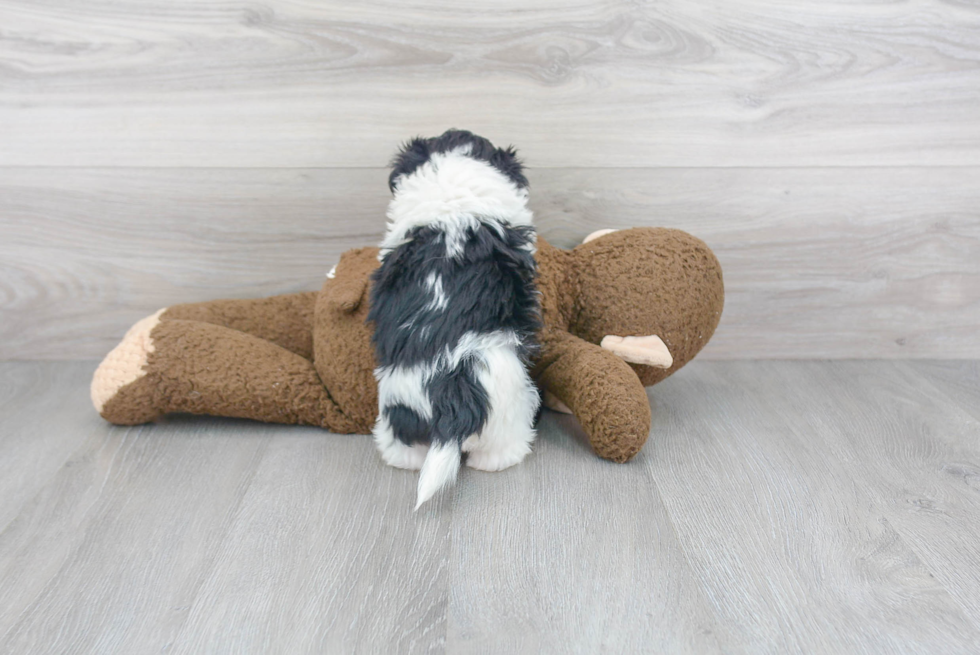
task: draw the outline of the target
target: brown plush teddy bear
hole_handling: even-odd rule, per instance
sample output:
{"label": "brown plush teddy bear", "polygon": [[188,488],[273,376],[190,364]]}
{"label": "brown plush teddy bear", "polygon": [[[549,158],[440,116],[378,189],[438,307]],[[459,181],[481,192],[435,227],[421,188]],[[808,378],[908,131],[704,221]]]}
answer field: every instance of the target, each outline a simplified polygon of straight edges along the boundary
{"label": "brown plush teddy bear", "polygon": [[[346,251],[320,291],[249,300],[225,300],[172,306],[136,323],[97,369],[92,384],[92,402],[106,421],[127,425],[149,422],[168,412],[180,412],[247,418],[268,422],[315,425],[339,433],[370,433],[378,411],[371,328],[367,323],[369,275],[378,265],[376,247]],[[712,336],[722,313],[724,294],[721,267],[706,244],[679,229],[636,228],[619,231],[602,230],[572,250],[557,249],[539,237],[537,259],[543,326],[539,334],[540,348],[531,372],[550,407],[576,415],[598,456],[623,463],[638,453],[650,432],[650,406],[644,388],[663,380],[694,357]]]}

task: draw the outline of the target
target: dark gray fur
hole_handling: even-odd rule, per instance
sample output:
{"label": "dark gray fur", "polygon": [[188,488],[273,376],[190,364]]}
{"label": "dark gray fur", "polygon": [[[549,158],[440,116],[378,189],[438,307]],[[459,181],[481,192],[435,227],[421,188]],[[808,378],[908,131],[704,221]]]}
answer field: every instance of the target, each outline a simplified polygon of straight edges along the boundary
{"label": "dark gray fur", "polygon": [[[465,333],[487,334],[501,330],[514,330],[521,342],[518,355],[526,362],[532,353],[540,312],[535,284],[536,266],[530,247],[536,235],[530,226],[503,226],[493,221],[480,221],[477,227],[467,230],[461,256],[451,257],[446,252],[445,234],[436,227],[419,227],[407,234],[407,242],[388,253],[372,276],[371,305],[368,320],[374,323],[374,343],[379,367],[414,366],[434,360],[440,354],[453,349]],[[473,359],[462,361],[455,369],[441,371],[430,380],[426,391],[432,405],[432,419],[428,422],[405,404],[382,408],[397,438],[405,444],[462,442],[467,436],[481,431],[490,412],[488,397],[475,372]],[[394,190],[400,177],[411,174],[434,153],[451,151],[466,143],[474,144],[469,156],[488,161],[521,188],[527,183],[513,149],[496,149],[484,138],[453,129],[436,139],[417,139],[407,144],[396,159],[390,181]],[[432,294],[425,281],[433,272],[440,277],[447,305],[442,309],[432,307]]]}

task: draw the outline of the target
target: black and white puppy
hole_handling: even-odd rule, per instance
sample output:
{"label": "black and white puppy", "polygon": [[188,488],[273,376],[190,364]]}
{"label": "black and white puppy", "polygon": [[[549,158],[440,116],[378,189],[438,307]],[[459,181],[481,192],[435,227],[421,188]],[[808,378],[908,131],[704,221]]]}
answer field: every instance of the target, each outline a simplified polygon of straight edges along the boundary
{"label": "black and white puppy", "polygon": [[536,237],[528,204],[527,181],[513,148],[497,149],[488,140],[466,131],[450,130],[438,137],[412,139],[395,158],[389,182],[393,195],[387,214],[389,222],[379,255],[381,266],[373,273],[369,321],[373,321],[379,391],[379,414],[373,435],[385,462],[398,468],[421,469],[416,508],[456,477],[465,452],[467,466],[495,472],[518,463],[525,457],[535,436],[533,424],[540,397],[525,368],[539,323],[539,301],[534,282]]}

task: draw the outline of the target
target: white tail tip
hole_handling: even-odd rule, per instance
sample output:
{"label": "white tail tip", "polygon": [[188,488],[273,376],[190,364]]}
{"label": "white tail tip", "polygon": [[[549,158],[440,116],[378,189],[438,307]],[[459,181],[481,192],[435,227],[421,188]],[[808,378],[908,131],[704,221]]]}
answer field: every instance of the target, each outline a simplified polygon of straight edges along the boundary
{"label": "white tail tip", "polygon": [[454,481],[460,468],[461,456],[459,445],[455,443],[434,445],[429,449],[422,467],[418,485],[416,510],[442,488]]}

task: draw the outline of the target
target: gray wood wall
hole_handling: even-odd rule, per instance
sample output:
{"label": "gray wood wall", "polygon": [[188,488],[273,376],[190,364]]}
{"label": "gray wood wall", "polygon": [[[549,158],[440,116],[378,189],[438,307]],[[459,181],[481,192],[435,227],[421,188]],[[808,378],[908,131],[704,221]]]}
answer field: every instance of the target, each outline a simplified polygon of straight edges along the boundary
{"label": "gray wood wall", "polygon": [[401,139],[458,126],[519,147],[531,169],[532,197],[542,235],[559,245],[572,245],[595,228],[659,224],[689,230],[712,245],[725,268],[728,297],[722,324],[703,356],[717,358],[980,357],[980,3],[969,0],[874,1],[580,2],[565,0],[484,2],[453,6],[428,0],[390,2],[159,0],[0,0],[0,359],[99,358],[132,322],[166,304],[222,297],[246,297],[317,288],[342,250],[379,240],[387,197],[385,164]]}

